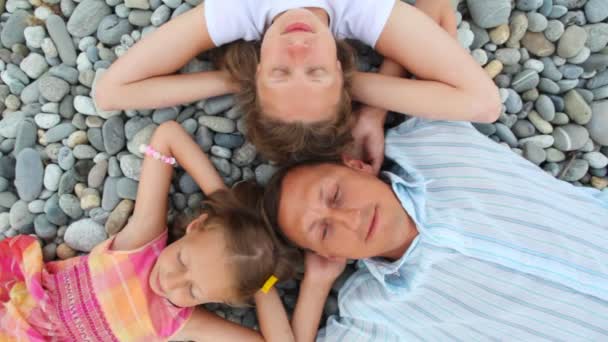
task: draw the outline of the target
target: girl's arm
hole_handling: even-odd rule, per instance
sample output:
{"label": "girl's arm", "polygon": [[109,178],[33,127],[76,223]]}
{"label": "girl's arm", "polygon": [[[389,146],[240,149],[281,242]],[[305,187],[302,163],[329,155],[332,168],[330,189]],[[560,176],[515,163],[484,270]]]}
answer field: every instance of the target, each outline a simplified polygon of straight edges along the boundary
{"label": "girl's arm", "polygon": [[455,40],[429,17],[419,10],[402,2],[397,2],[375,47],[378,52],[405,67],[408,71],[417,76],[419,80],[413,80],[366,73],[356,73],[353,80],[353,95],[354,99],[369,105],[399,112],[435,119],[462,120],[485,122],[494,121],[500,113],[501,103],[497,88],[483,70]]}
{"label": "girl's arm", "polygon": [[167,107],[233,92],[238,89],[226,71],[216,71],[177,75],[171,75],[200,53],[214,47],[206,26],[204,11],[204,4],[202,4],[170,21],[145,37],[131,48],[121,57],[102,75],[95,88],[94,95],[97,106],[103,110],[150,108]]}
{"label": "girl's arm", "polygon": [[[135,206],[134,213],[126,226],[116,236],[112,248],[116,250],[131,250],[142,246],[155,238],[166,229],[167,207],[169,189],[173,172],[173,166],[167,164],[149,157],[144,157]],[[225,187],[223,181],[205,154],[182,127],[177,122],[171,121],[163,124],[158,127],[149,143],[154,149],[163,155],[176,157],[178,164],[188,172],[207,195]]]}
{"label": "girl's arm", "polygon": [[294,337],[285,309],[276,289],[277,288],[273,288],[266,294],[259,290],[254,296],[260,329],[265,341],[288,342],[294,341]]}
{"label": "girl's arm", "polygon": [[207,341],[211,342],[222,341],[245,341],[260,342],[264,341],[277,342],[290,342],[295,340],[284,308],[277,291],[273,288],[266,294],[259,292],[254,295],[261,333],[221,318],[205,310],[200,309],[193,312],[193,316],[179,333],[171,338],[174,340],[189,340],[199,342]]}

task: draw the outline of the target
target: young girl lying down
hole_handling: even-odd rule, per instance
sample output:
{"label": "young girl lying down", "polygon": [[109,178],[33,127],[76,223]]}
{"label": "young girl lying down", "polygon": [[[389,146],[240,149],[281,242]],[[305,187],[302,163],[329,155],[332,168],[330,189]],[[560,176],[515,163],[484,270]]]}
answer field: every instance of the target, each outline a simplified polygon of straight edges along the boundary
{"label": "young girl lying down", "polygon": [[[165,341],[169,339],[201,341],[289,341],[293,339],[286,314],[276,290],[271,287],[277,279],[286,280],[291,274],[290,262],[297,260],[298,253],[281,245],[272,230],[267,229],[251,204],[241,193],[251,184],[242,183],[233,190],[227,190],[209,160],[177,122],[167,122],[158,127],[149,144],[143,147],[144,162],[133,216],[123,230],[95,248],[90,254],[62,261],[43,263],[41,246],[35,237],[24,235],[0,241],[0,341]],[[208,196],[206,211],[186,228],[186,236],[167,246],[167,199],[175,161],[190,174]],[[205,303],[245,304],[253,297],[255,301],[261,333],[243,327],[196,307]]]}

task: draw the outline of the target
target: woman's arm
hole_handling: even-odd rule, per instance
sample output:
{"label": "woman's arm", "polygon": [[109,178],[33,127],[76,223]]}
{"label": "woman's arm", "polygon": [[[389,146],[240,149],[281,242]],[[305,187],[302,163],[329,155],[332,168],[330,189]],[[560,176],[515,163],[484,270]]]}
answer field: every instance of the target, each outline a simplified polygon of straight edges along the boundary
{"label": "woman's arm", "polygon": [[101,77],[94,90],[94,96],[97,106],[103,110],[150,108],[167,107],[236,91],[236,86],[226,71],[203,72],[179,75],[171,75],[200,53],[214,47],[206,26],[204,11],[204,4],[202,4],[170,21],[145,37],[131,48],[110,67]]}
{"label": "woman's arm", "polygon": [[[143,163],[135,206],[134,213],[128,224],[117,234],[112,248],[116,250],[131,250],[144,245],[162,233],[166,227],[168,194],[174,167],[149,157],[145,157]],[[207,195],[225,187],[223,181],[205,154],[182,127],[177,122],[171,121],[164,123],[158,127],[149,143],[156,151],[166,156],[172,156],[177,160],[178,164],[188,172]]]}
{"label": "woman's arm", "polygon": [[276,289],[272,288],[267,294],[259,291],[254,295],[256,306],[256,310],[260,329],[265,341],[288,342],[294,341],[294,336],[285,309]]}
{"label": "woman's arm", "polygon": [[224,319],[206,310],[197,308],[193,312],[192,316],[183,328],[175,335],[170,340],[205,342],[231,341],[256,342],[260,342],[264,341],[260,333]]}
{"label": "woman's arm", "polygon": [[501,107],[501,103],[497,88],[493,82],[463,48],[445,31],[430,18],[418,9],[401,2],[397,2],[375,47],[378,52],[405,67],[408,71],[417,76],[419,80],[414,80],[363,73],[356,73],[353,80],[353,98],[366,104],[395,111],[435,119],[466,120],[470,121],[491,122],[498,117]]}

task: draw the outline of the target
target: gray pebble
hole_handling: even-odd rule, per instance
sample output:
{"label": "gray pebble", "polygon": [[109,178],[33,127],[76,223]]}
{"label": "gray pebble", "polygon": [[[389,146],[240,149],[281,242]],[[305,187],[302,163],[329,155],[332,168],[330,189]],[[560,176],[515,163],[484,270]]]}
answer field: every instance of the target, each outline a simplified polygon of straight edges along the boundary
{"label": "gray pebble", "polygon": [[495,54],[495,58],[501,62],[505,65],[516,65],[521,59],[521,54],[519,50],[518,49],[510,48],[501,48],[503,49],[498,49]]}
{"label": "gray pebble", "polygon": [[35,217],[34,223],[34,227],[36,235],[40,238],[47,240],[51,240],[55,238],[57,234],[57,226],[49,222],[46,215],[42,214]]}
{"label": "gray pebble", "polygon": [[61,117],[57,114],[53,114],[41,113],[39,114],[35,115],[34,120],[37,126],[42,129],[49,129],[56,126],[61,121]]}
{"label": "gray pebble", "polygon": [[535,12],[530,12],[527,14],[528,20],[528,31],[533,32],[543,32],[548,26],[548,22],[546,17],[539,13]]}
{"label": "gray pebble", "polygon": [[120,201],[120,197],[118,196],[117,185],[119,178],[113,177],[108,177],[105,181],[103,188],[102,201],[102,208],[106,211],[110,212],[117,206]]}
{"label": "gray pebble", "polygon": [[254,145],[247,141],[244,145],[234,151],[231,161],[237,166],[241,167],[246,166],[252,163],[255,158],[257,154],[256,150]]}
{"label": "gray pebble", "polygon": [[589,51],[594,53],[598,52],[605,48],[608,41],[608,23],[597,23],[599,24],[585,25],[584,28],[588,36],[585,45],[591,50]]}
{"label": "gray pebble", "polygon": [[174,120],[177,118],[178,114],[178,108],[174,107],[169,107],[171,108],[164,108],[155,110],[152,116],[152,119],[155,123],[160,124],[164,122]]}
{"label": "gray pebble", "polygon": [[592,139],[599,144],[604,146],[608,146],[608,134],[605,132],[608,132],[608,100],[602,100],[604,101],[594,102],[591,107],[593,114],[590,121],[586,126]]}
{"label": "gray pebble", "polygon": [[590,23],[597,23],[602,21],[608,18],[608,3],[603,0],[588,0],[584,8],[587,19]]}
{"label": "gray pebble", "polygon": [[111,9],[103,0],[84,0],[78,4],[71,16],[67,24],[67,29],[70,34],[76,37],[83,37],[92,35],[97,29],[103,18],[111,14]]}
{"label": "gray pebble", "polygon": [[235,105],[235,99],[234,95],[226,95],[217,97],[207,99],[203,108],[206,114],[211,115],[215,115],[225,111],[229,109]]}
{"label": "gray pebble", "polygon": [[583,155],[583,159],[587,161],[592,168],[600,169],[606,167],[608,164],[608,157],[603,154],[600,152],[588,152]]}
{"label": "gray pebble", "polygon": [[157,27],[160,26],[169,20],[171,13],[171,9],[167,6],[164,4],[155,9],[150,19],[151,24]]}
{"label": "gray pebble", "polygon": [[45,169],[43,182],[46,189],[52,191],[57,191],[59,187],[60,180],[63,173],[61,169],[58,165],[54,164],[48,164]]}
{"label": "gray pebble", "polygon": [[547,22],[547,27],[544,31],[545,36],[549,41],[553,42],[557,42],[561,37],[565,31],[565,27],[563,23],[561,21],[557,20],[551,20]]}
{"label": "gray pebble", "polygon": [[225,159],[212,156],[210,158],[211,161],[214,165],[217,170],[224,176],[230,176],[231,172],[231,166],[229,161]]}
{"label": "gray pebble", "polygon": [[540,60],[544,63],[544,68],[541,74],[544,77],[554,81],[559,81],[563,76],[559,70],[557,68],[552,59],[547,57],[544,57]]}
{"label": "gray pebble", "polygon": [[592,113],[591,107],[587,104],[583,97],[575,90],[571,90],[564,96],[565,108],[566,114],[576,123],[580,125],[584,125],[588,123],[591,119]]}
{"label": "gray pebble", "polygon": [[532,70],[527,69],[521,72],[515,76],[512,82],[512,87],[515,91],[520,92],[524,92],[531,89],[535,88],[539,83],[540,79],[538,73]]}
{"label": "gray pebble", "polygon": [[540,95],[535,104],[535,108],[540,115],[544,120],[550,121],[554,119],[556,113],[554,104],[548,96],[544,95]]}
{"label": "gray pebble", "polygon": [[200,126],[197,132],[196,131],[195,139],[197,143],[203,150],[203,151],[208,152],[213,144],[213,142],[214,134],[205,126]]}
{"label": "gray pebble", "polygon": [[14,154],[17,155],[22,149],[30,147],[34,147],[36,140],[36,126],[31,119],[26,119],[19,125],[14,147]]}
{"label": "gray pebble", "polygon": [[65,243],[72,248],[76,250],[87,252],[91,251],[95,246],[104,241],[108,237],[103,226],[91,219],[82,219],[71,224],[67,229],[64,236]]}
{"label": "gray pebble", "polygon": [[481,28],[492,28],[503,24],[507,24],[511,11],[511,4],[509,0],[494,0],[490,1],[484,0],[467,0],[467,4],[473,21]]}
{"label": "gray pebble", "polygon": [[95,165],[90,171],[88,176],[87,181],[89,188],[98,188],[102,185],[108,170],[108,160],[102,160],[95,164]]}
{"label": "gray pebble", "polygon": [[117,153],[122,150],[125,146],[125,140],[124,123],[121,117],[115,116],[108,119],[103,126],[102,133],[105,150],[108,154],[113,155]]}
{"label": "gray pebble", "polygon": [[543,0],[517,0],[516,5],[517,9],[521,10],[522,11],[531,11],[535,10],[539,8],[543,5]]}
{"label": "gray pebble", "polygon": [[534,136],[522,139],[519,141],[519,145],[522,146],[527,143],[530,142],[534,143],[542,148],[548,148],[554,145],[555,139],[550,135],[538,135]]}
{"label": "gray pebble", "polygon": [[517,92],[516,92],[512,89],[507,89],[508,95],[507,99],[505,102],[506,109],[508,113],[516,114],[517,113],[521,111],[523,107],[523,104],[521,98]]}
{"label": "gray pebble", "polygon": [[512,129],[513,133],[519,138],[526,138],[534,135],[536,131],[534,126],[533,124],[526,120],[519,120],[513,125]]}
{"label": "gray pebble", "polygon": [[151,11],[143,10],[132,10],[129,14],[128,16],[128,20],[132,25],[140,27],[144,27],[150,25],[151,23],[151,17],[152,13]]}
{"label": "gray pebble", "polygon": [[87,137],[90,143],[93,147],[99,151],[105,151],[104,139],[103,138],[102,134],[102,130],[98,128],[90,128],[87,132]]}
{"label": "gray pebble", "polygon": [[38,152],[31,148],[26,148],[20,152],[16,159],[15,176],[15,186],[21,199],[28,202],[36,199],[42,190],[43,178],[43,166]]}
{"label": "gray pebble", "polygon": [[152,120],[148,117],[143,117],[137,116],[130,119],[126,122],[124,126],[125,136],[127,140],[132,140],[136,133],[137,133],[144,128],[152,124]]}
{"label": "gray pebble", "polygon": [[220,146],[215,145],[213,146],[212,146],[210,151],[212,155],[219,157],[219,158],[230,159],[232,155],[232,153],[230,149]]}
{"label": "gray pebble", "polygon": [[128,142],[127,147],[129,151],[136,156],[143,157],[140,151],[139,152],[139,147],[143,144],[148,144],[157,126],[154,124],[150,124],[139,131],[135,135],[132,140]]}
{"label": "gray pebble", "polygon": [[23,234],[28,234],[33,232],[34,215],[29,212],[27,208],[27,202],[20,200],[15,202],[11,208],[9,214],[9,219],[11,227],[16,230]]}
{"label": "gray pebble", "polygon": [[89,145],[80,144],[80,145],[75,146],[73,150],[73,154],[76,159],[92,159],[97,155],[97,151],[92,147]]}
{"label": "gray pebble", "polygon": [[140,173],[141,175],[142,160],[136,156],[131,154],[123,156],[120,160],[120,167],[124,175],[129,178],[135,180],[139,181]]}
{"label": "gray pebble", "polygon": [[43,73],[47,71],[49,67],[45,59],[42,55],[35,53],[31,53],[25,58],[24,58],[20,64],[20,68],[32,79],[36,79],[42,75]]}
{"label": "gray pebble", "polygon": [[19,200],[17,196],[11,192],[6,192],[6,191],[0,193],[0,207],[6,208],[9,209]]}
{"label": "gray pebble", "polygon": [[46,201],[44,211],[46,215],[47,220],[52,223],[59,226],[64,225],[68,222],[68,218],[59,206],[59,196],[55,194]]}
{"label": "gray pebble", "polygon": [[28,25],[28,20],[30,16],[28,12],[21,10],[17,10],[9,16],[4,26],[0,35],[0,39],[3,46],[7,47],[11,47],[16,44],[25,42],[24,30]]}
{"label": "gray pebble", "polygon": [[272,176],[278,169],[277,167],[267,164],[262,164],[255,168],[255,175],[257,183],[265,186]]}
{"label": "gray pebble", "polygon": [[556,148],[562,151],[568,151],[577,150],[581,148],[585,144],[589,137],[589,134],[585,128],[581,126],[572,124],[569,124],[555,128],[552,134],[555,140],[554,145]]}
{"label": "gray pebble", "polygon": [[214,135],[213,139],[215,143],[215,144],[231,149],[237,148],[243,145],[244,141],[244,139],[242,135],[234,134],[229,134],[219,133]]}
{"label": "gray pebble", "polygon": [[135,200],[137,196],[138,185],[139,183],[129,178],[123,177],[118,180],[117,187],[117,192],[118,196],[122,199],[126,199]]}
{"label": "gray pebble", "polygon": [[73,155],[72,150],[67,147],[62,147],[59,151],[57,159],[58,163],[58,164],[63,170],[67,170],[71,169],[74,165],[75,163],[75,159]]}
{"label": "gray pebble", "polygon": [[49,143],[58,142],[67,137],[77,129],[70,123],[62,123],[48,130],[45,135],[46,142]]}
{"label": "gray pebble", "polygon": [[562,179],[566,181],[572,182],[577,181],[584,177],[588,171],[589,167],[589,163],[585,160],[575,159],[568,170],[564,175]]}
{"label": "gray pebble", "polygon": [[560,67],[560,71],[565,78],[570,79],[577,79],[583,74],[584,70],[583,68],[575,65],[569,64],[567,64]]}
{"label": "gray pebble", "polygon": [[187,174],[183,174],[179,179],[179,188],[181,192],[187,195],[194,194],[192,193],[200,192],[200,188],[191,176]]}
{"label": "gray pebble", "polygon": [[575,56],[584,48],[587,37],[587,32],[582,28],[578,26],[569,26],[565,31],[560,40],[558,44],[557,53],[560,57],[565,58],[570,58]]}
{"label": "gray pebble", "polygon": [[40,200],[35,200],[29,203],[28,204],[28,209],[31,213],[36,214],[43,213],[44,211],[44,207],[46,202],[44,200],[38,199]]}
{"label": "gray pebble", "polygon": [[494,134],[496,131],[496,129],[494,125],[489,123],[473,123],[473,125],[478,131],[487,136]]}

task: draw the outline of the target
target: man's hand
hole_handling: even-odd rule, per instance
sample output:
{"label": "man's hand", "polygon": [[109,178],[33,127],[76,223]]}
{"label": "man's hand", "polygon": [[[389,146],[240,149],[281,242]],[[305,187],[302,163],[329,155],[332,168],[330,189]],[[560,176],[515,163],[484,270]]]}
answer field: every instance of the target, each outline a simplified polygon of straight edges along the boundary
{"label": "man's hand", "polygon": [[416,0],[415,7],[423,12],[437,23],[453,37],[457,38],[457,23],[455,13],[450,0]]}
{"label": "man's hand", "polygon": [[386,115],[386,111],[382,109],[363,105],[358,111],[358,120],[352,132],[354,140],[354,145],[351,151],[352,156],[360,159],[370,164],[377,175],[382,164],[384,156],[384,131],[383,127]]}
{"label": "man's hand", "polygon": [[335,280],[343,271],[346,265],[346,260],[333,260],[318,255],[313,252],[307,251],[305,257],[305,278],[317,283],[319,282],[331,285]]}

